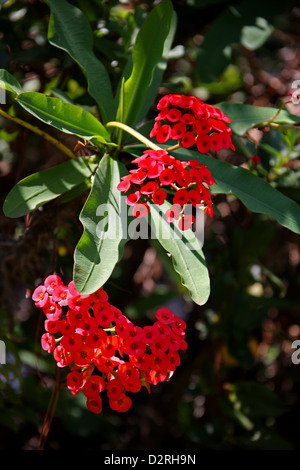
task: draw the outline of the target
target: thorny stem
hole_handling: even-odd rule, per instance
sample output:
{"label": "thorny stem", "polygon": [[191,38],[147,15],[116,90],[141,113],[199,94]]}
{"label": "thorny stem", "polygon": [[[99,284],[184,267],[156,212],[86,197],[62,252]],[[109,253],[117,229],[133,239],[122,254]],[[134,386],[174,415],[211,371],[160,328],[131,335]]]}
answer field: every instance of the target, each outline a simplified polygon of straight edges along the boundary
{"label": "thorny stem", "polygon": [[68,157],[73,159],[77,157],[76,156],[71,150],[58,140],[47,133],[34,126],[27,122],[19,118],[11,116],[7,113],[1,109],[0,110],[0,115],[28,129],[36,134],[40,135],[43,138],[51,143],[57,148],[67,155]]}

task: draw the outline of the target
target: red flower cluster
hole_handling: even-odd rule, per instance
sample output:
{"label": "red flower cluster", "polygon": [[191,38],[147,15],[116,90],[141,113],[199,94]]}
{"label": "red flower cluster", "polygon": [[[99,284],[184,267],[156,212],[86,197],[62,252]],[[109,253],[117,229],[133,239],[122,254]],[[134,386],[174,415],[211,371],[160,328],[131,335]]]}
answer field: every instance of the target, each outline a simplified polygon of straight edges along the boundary
{"label": "red flower cluster", "polygon": [[191,159],[187,162],[183,162],[170,155],[164,150],[146,150],[143,155],[133,160],[132,163],[137,163],[138,169],[130,170],[129,174],[123,177],[117,188],[122,192],[126,193],[130,191],[127,196],[126,203],[133,207],[133,217],[141,217],[149,214],[150,209],[147,203],[150,199],[155,203],[159,205],[163,204],[167,196],[166,187],[175,190],[171,208],[166,212],[165,217],[168,222],[172,222],[182,216],[179,221],[179,228],[182,230],[189,228],[194,221],[193,215],[184,215],[184,207],[188,203],[195,207],[205,206],[205,211],[212,217],[213,211],[210,191],[207,185],[212,185],[215,181],[207,167],[195,160]]}
{"label": "red flower cluster", "polygon": [[163,96],[158,103],[157,108],[160,112],[155,119],[155,124],[150,134],[150,138],[156,136],[158,143],[164,143],[170,139],[178,141],[182,147],[189,148],[195,145],[200,153],[206,153],[211,149],[218,152],[221,148],[230,148],[234,149],[231,139],[232,130],[226,124],[230,122],[230,118],[223,113],[219,108],[206,104],[196,97],[173,94]]}
{"label": "red flower cluster", "polygon": [[114,410],[125,412],[131,407],[131,401],[128,392],[138,392],[144,385],[150,394],[150,385],[155,385],[164,380],[169,380],[180,362],[179,350],[185,350],[187,346],[185,339],[185,322],[166,308],[157,310],[155,323],[151,326],[140,327],[135,325],[118,309],[109,303],[107,294],[102,288],[91,295],[79,295],[72,280],[66,287],[58,275],[49,275],[43,283],[34,290],[32,298],[38,308],[42,309],[46,317],[44,324],[46,332],[41,337],[42,348],[53,355],[58,367],[68,367],[72,370],[67,375],[67,386],[73,395],[82,391],[85,396],[88,409],[97,414],[102,411],[102,400],[100,394],[106,389],[110,407]]}

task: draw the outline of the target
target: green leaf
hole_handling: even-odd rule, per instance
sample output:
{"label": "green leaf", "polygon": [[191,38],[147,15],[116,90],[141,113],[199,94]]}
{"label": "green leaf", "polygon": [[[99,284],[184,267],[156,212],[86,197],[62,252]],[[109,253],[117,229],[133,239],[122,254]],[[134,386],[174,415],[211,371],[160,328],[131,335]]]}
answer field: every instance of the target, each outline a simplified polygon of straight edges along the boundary
{"label": "green leaf", "polygon": [[48,35],[49,42],[55,46],[67,52],[78,64],[81,68],[87,79],[89,93],[95,100],[101,112],[102,117],[104,121],[115,119],[115,109],[113,96],[109,74],[104,66],[95,55],[93,51],[93,33],[87,19],[80,9],[70,4],[64,0],[48,0],[51,8],[51,15],[49,24]]}
{"label": "green leaf", "polygon": [[268,215],[274,218],[283,226],[296,233],[300,233],[300,206],[294,201],[284,195],[260,177],[253,175],[250,171],[204,155],[200,156],[197,152],[184,150],[180,149],[173,153],[178,154],[178,158],[184,159],[193,158],[206,165],[210,170],[217,183],[211,187],[212,193],[218,194],[218,193],[235,195],[251,212],[262,213]]}
{"label": "green leaf", "polygon": [[23,92],[23,90],[21,86],[14,76],[13,76],[8,72],[4,69],[0,69],[0,88],[5,89],[12,93],[15,96]]}
{"label": "green leaf", "polygon": [[132,55],[133,67],[130,77],[126,80],[124,88],[124,123],[130,126],[134,125],[143,106],[147,91],[152,81],[154,70],[161,59],[163,53],[165,41],[168,35],[173,15],[173,10],[172,3],[168,0],[162,0],[151,12],[142,26],[137,36]]}
{"label": "green leaf", "polygon": [[25,215],[73,188],[82,182],[91,175],[96,165],[88,162],[86,158],[79,158],[68,161],[49,169],[35,173],[23,179],[14,186],[5,199],[3,207],[4,214],[8,217],[17,218]]}
{"label": "green leaf", "polygon": [[266,19],[259,17],[255,20],[255,25],[249,26],[245,25],[242,29],[241,34],[241,44],[245,47],[250,50],[255,50],[262,46],[271,35],[274,29],[272,25],[270,25]]}
{"label": "green leaf", "polygon": [[26,92],[20,94],[16,97],[16,101],[25,109],[30,113],[45,123],[54,127],[66,133],[73,134],[88,140],[95,138],[102,143],[110,142],[110,135],[104,126],[91,114],[78,106],[63,102],[58,98],[53,98],[37,92]]}
{"label": "green leaf", "polygon": [[245,414],[251,417],[260,417],[264,418],[269,416],[274,417],[280,416],[285,413],[287,409],[279,398],[272,390],[268,389],[265,385],[248,381],[239,381],[231,384],[231,388],[237,396],[238,400],[240,400],[242,409]]}
{"label": "green leaf", "polygon": [[120,181],[121,176],[127,173],[123,164],[107,155],[102,158],[94,177],[93,187],[80,215],[80,220],[84,228],[83,234],[75,250],[74,259],[74,279],[75,285],[78,291],[83,294],[90,294],[94,292],[104,284],[110,276],[116,264],[120,259],[124,245],[127,240],[127,235],[125,232],[121,215],[122,208],[125,203],[121,193],[117,190],[117,186]]}
{"label": "green leaf", "polygon": [[233,61],[233,56],[234,50],[240,44],[252,50],[262,46],[272,33],[273,29],[273,24],[276,24],[278,15],[282,15],[291,8],[292,1],[288,0],[283,4],[281,0],[273,0],[271,9],[267,2],[262,2],[259,0],[242,0],[229,5],[224,9],[220,9],[220,14],[216,16],[210,24],[205,32],[203,41],[198,51],[197,62],[197,71],[199,79],[205,83],[213,82],[218,80],[225,70]]}
{"label": "green leaf", "polygon": [[183,232],[176,225],[168,223],[163,216],[170,205],[167,201],[163,205],[159,206],[155,204],[151,204],[150,214],[151,222],[151,227],[158,241],[161,245],[172,257],[175,271],[180,275],[183,284],[188,290],[192,299],[196,304],[201,305],[205,304],[210,294],[210,281],[205,259],[204,255],[200,247],[200,243],[191,228]]}
{"label": "green leaf", "polygon": [[161,59],[159,61],[153,72],[153,78],[150,85],[147,90],[146,93],[142,108],[137,119],[137,124],[142,122],[153,103],[157,95],[159,87],[161,84],[162,79],[167,66],[169,52],[172,46],[176,30],[177,24],[177,16],[174,11],[172,18],[170,29],[167,37],[164,43],[164,47]]}
{"label": "green leaf", "polygon": [[[231,103],[222,102],[217,105],[231,120],[230,127],[235,134],[242,136],[251,128],[259,127],[266,122],[268,122],[276,113],[277,109],[268,107],[262,107],[244,104],[242,103]],[[300,117],[292,114],[287,110],[283,108],[273,122],[279,124],[295,124],[300,122]]]}

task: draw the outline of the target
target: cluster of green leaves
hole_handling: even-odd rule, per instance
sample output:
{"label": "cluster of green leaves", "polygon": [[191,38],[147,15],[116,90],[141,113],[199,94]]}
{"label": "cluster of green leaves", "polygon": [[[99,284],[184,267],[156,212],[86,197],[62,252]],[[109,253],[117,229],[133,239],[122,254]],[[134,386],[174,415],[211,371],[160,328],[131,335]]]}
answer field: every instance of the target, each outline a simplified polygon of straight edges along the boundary
{"label": "cluster of green leaves", "polygon": [[[16,79],[6,69],[0,72],[1,86],[6,88],[14,102],[45,124],[88,141],[98,148],[95,156],[74,158],[55,167],[29,176],[18,183],[7,196],[3,209],[7,217],[21,217],[63,194],[79,189],[86,180],[90,181],[91,191],[79,217],[84,229],[74,253],[74,278],[77,289],[82,293],[93,293],[108,280],[116,264],[120,260],[127,237],[122,231],[117,236],[109,238],[104,231],[99,235],[97,228],[107,215],[97,216],[97,207],[101,204],[112,204],[116,207],[121,207],[120,195],[116,185],[127,169],[118,157],[128,136],[119,129],[116,133],[107,125],[109,121],[117,121],[135,128],[145,119],[158,93],[176,29],[176,15],[169,0],[164,0],[152,10],[140,27],[133,46],[129,51],[127,63],[121,73],[115,94],[107,70],[94,53],[93,35],[89,22],[81,10],[64,0],[48,0],[51,13],[48,32],[48,40],[52,45],[65,51],[80,67],[86,78],[88,91],[98,108],[99,115],[95,116],[77,104],[71,104],[63,99],[42,93],[24,91]],[[282,225],[296,233],[300,233],[300,212],[299,205],[270,184],[266,179],[247,170],[186,149],[174,150],[174,155],[181,159],[193,158],[205,164],[211,171],[217,183],[212,189],[212,194],[223,194],[235,196],[251,211],[264,214],[275,219]],[[193,236],[190,228],[180,240],[173,237],[166,239],[158,232],[157,237],[162,247],[172,255],[174,267],[195,303],[203,306],[211,293],[207,266],[201,249],[186,250],[186,241]],[[231,119],[231,126],[236,144],[242,154],[249,157],[251,151],[242,138],[250,128],[266,126],[274,114],[274,109],[240,104],[229,104],[224,102],[218,105]],[[272,123],[283,125],[292,125],[300,122],[300,118],[282,110]],[[151,224],[155,227],[162,223],[153,206],[151,213]],[[126,148],[126,153],[137,154],[136,146]],[[112,224],[108,230],[116,231]],[[211,33],[216,40],[218,35]]]}

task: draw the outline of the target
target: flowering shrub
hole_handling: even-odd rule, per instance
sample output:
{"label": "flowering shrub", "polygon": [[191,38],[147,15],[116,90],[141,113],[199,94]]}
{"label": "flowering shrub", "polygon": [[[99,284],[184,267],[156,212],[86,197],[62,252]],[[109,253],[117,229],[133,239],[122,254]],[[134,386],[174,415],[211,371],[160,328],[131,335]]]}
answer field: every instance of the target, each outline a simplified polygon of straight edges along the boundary
{"label": "flowering shrub", "polygon": [[[54,238],[60,232],[60,208],[80,196],[76,213],[82,226],[81,237],[73,244],[68,240],[73,261],[73,280],[66,286],[57,274],[49,275],[41,286],[32,285],[32,300],[45,316],[45,331],[41,339],[42,348],[53,356],[58,369],[67,371],[66,384],[72,395],[85,394],[88,409],[97,414],[102,410],[102,398],[106,392],[111,409],[126,412],[131,404],[131,394],[169,380],[180,363],[180,351],[186,351],[185,322],[163,305],[158,308],[154,324],[140,327],[109,302],[105,286],[123,255],[124,247],[130,237],[131,219],[124,215],[123,198],[132,210],[135,226],[146,219],[153,230],[158,246],[166,256],[170,270],[174,270],[185,300],[203,307],[210,296],[217,297],[219,293],[211,292],[210,274],[194,222],[198,213],[212,219],[221,215],[214,208],[215,196],[221,195],[227,203],[228,196],[239,201],[250,212],[262,214],[295,233],[300,234],[300,205],[276,187],[292,158],[299,136],[296,131],[300,119],[284,109],[285,103],[278,109],[233,102],[222,102],[215,105],[205,103],[197,97],[170,92],[176,84],[161,88],[163,74],[175,34],[175,12],[171,1],[146,2],[148,11],[141,11],[127,23],[127,31],[119,23],[113,34],[121,33],[124,51],[117,40],[102,63],[95,51],[100,55],[107,49],[100,30],[93,31],[81,9],[65,0],[50,0],[45,3],[50,15],[48,39],[51,45],[68,54],[82,73],[82,95],[73,101],[66,91],[55,89],[64,75],[57,71],[57,76],[39,92],[30,91],[6,70],[0,70],[0,87],[9,97],[7,109],[0,109],[0,116],[52,143],[64,158],[62,163],[26,176],[11,188],[4,202],[3,211],[7,217],[24,219],[24,232],[29,233],[37,220],[44,224],[44,206],[54,202],[57,225],[50,225]],[[252,129],[277,132],[287,145],[286,156],[268,144],[258,150],[248,136]],[[55,246],[51,255],[51,272],[64,273],[63,268]],[[216,336],[231,334],[231,325],[237,326],[230,308],[226,328],[216,328]],[[18,116],[19,109],[42,123],[43,130]],[[268,161],[262,152],[271,149],[278,162]],[[65,144],[61,136],[72,135],[74,145]],[[235,393],[230,393],[238,411],[240,407]],[[130,2],[133,9],[137,6],[143,10],[144,3]],[[152,105],[157,102],[157,113],[152,120]],[[29,53],[34,53],[27,40],[23,42]],[[218,279],[218,263],[214,263],[214,277]],[[234,332],[233,344],[241,340],[238,333]],[[40,68],[52,74],[52,55],[49,68]],[[227,59],[229,48],[220,43]],[[245,23],[244,36],[252,27]],[[27,66],[21,66],[17,72],[27,71]],[[238,158],[230,160],[237,148]],[[291,165],[289,176],[296,178]],[[187,205],[192,205],[192,213],[187,213]],[[170,229],[167,237],[161,227]],[[249,424],[240,413],[238,419]],[[97,36],[98,48],[92,47]],[[84,104],[85,93],[90,96]],[[17,22],[18,15],[10,15]],[[193,87],[189,93],[197,93]],[[201,230],[204,234],[204,221]]]}
{"label": "flowering shrub", "polygon": [[185,333],[185,322],[166,308],[159,309],[156,314],[156,320],[153,325],[143,327],[135,326],[120,310],[109,303],[107,293],[101,288],[91,295],[80,295],[72,280],[66,287],[58,275],[50,275],[45,279],[44,284],[37,287],[32,294],[36,307],[41,308],[45,315],[44,326],[46,331],[41,338],[42,348],[53,356],[59,368],[69,367],[71,371],[67,375],[67,387],[74,396],[82,390],[86,398],[87,409],[97,414],[102,411],[101,392],[106,391],[110,407],[114,410],[125,413],[130,407],[132,402],[127,392],[136,393],[144,386],[150,394],[150,386],[170,378],[180,363],[179,350],[186,350]]}

